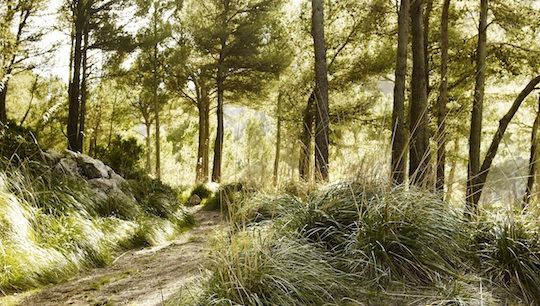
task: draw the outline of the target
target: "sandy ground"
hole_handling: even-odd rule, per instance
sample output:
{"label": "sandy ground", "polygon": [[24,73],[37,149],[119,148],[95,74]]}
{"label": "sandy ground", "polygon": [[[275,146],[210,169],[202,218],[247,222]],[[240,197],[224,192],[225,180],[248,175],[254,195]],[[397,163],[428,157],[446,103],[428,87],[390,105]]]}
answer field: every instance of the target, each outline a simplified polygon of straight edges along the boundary
{"label": "sandy ground", "polygon": [[[200,270],[202,262],[206,256],[206,243],[220,224],[220,212],[213,212],[203,211],[198,208],[192,208],[192,212],[199,223],[196,227],[186,233],[178,240],[173,241],[165,245],[126,252],[118,257],[112,265],[83,273],[68,282],[51,286],[38,291],[19,294],[18,298],[12,296],[7,298],[18,300],[18,304],[11,301],[10,305],[32,306],[53,306],[72,305],[76,306],[89,305],[95,306],[104,305],[158,306],[178,293],[182,286],[200,274]],[[4,305],[1,298],[0,305]]]}

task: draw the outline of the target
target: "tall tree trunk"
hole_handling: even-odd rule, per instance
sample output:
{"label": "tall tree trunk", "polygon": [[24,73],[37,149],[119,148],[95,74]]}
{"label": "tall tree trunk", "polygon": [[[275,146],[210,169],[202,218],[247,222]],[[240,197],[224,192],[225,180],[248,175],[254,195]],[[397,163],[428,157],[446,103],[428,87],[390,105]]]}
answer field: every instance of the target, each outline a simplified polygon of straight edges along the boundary
{"label": "tall tree trunk", "polygon": [[302,132],[300,140],[301,144],[300,148],[299,171],[300,179],[307,182],[310,180],[311,166],[311,160],[312,153],[311,148],[311,144],[313,136],[313,130],[315,118],[315,88],[309,98],[304,112],[302,128]]}
{"label": "tall tree trunk", "polygon": [[483,109],[483,104],[485,88],[486,59],[487,53],[486,47],[487,41],[487,28],[488,0],[481,0],[480,9],[480,15],[478,41],[476,60],[476,71],[473,106],[472,111],[469,144],[469,153],[468,172],[466,198],[468,212],[472,215],[476,215],[477,205],[480,198],[480,189],[477,180],[480,173],[480,155]]}
{"label": "tall tree trunk", "polygon": [[454,180],[457,167],[458,163],[458,156],[460,151],[459,140],[460,139],[455,139],[453,150],[453,153],[451,157],[451,166],[449,172],[448,178],[448,182],[449,182],[445,197],[446,198],[450,197],[452,195],[454,186]]}
{"label": "tall tree trunk", "polygon": [[429,43],[429,38],[430,24],[431,14],[433,10],[433,0],[425,0],[425,7],[423,20],[424,30],[424,43],[425,69],[426,87],[428,98],[431,91],[430,82],[429,78],[430,70],[429,49],[428,51]]}
{"label": "tall tree trunk", "polygon": [[399,185],[404,184],[406,171],[406,162],[405,158],[406,152],[406,139],[404,117],[405,119],[405,94],[407,67],[407,56],[409,29],[409,22],[410,0],[401,0],[400,8],[398,18],[398,40],[396,65],[392,121],[392,158],[391,165],[392,179],[394,184]]}
{"label": "tall tree trunk", "polygon": [[529,170],[526,188],[525,193],[523,200],[523,209],[530,203],[530,199],[532,195],[534,186],[537,167],[540,160],[538,156],[538,147],[539,143],[538,134],[538,130],[540,127],[540,95],[539,95],[537,115],[534,122],[532,129],[531,136],[531,144],[529,166]]}
{"label": "tall tree trunk", "polygon": [[146,135],[146,139],[145,137],[146,143],[146,170],[147,174],[153,173],[152,172],[151,153],[151,124],[149,120],[150,119],[146,120],[145,119]]}
{"label": "tall tree trunk", "polygon": [[410,147],[410,169],[409,174],[411,183],[416,186],[429,187],[430,161],[429,132],[427,118],[427,100],[426,73],[424,49],[423,14],[423,1],[417,0],[412,2],[411,7],[412,50],[413,63],[411,93],[410,114],[410,132],[411,136]]}
{"label": "tall tree trunk", "polygon": [[224,76],[222,63],[220,62],[217,73],[217,131],[214,152],[212,179],[213,182],[221,182],[221,172],[222,156],[224,133],[224,112],[223,108],[224,92]]}
{"label": "tall tree trunk", "polygon": [[315,180],[327,181],[329,178],[329,111],[328,90],[327,65],[325,41],[324,28],[324,13],[322,0],[312,0],[312,34],[314,42],[315,64],[316,85],[315,98],[316,105],[315,128]]}
{"label": "tall tree trunk", "polygon": [[[8,87],[8,83],[14,68],[17,58],[17,53],[22,41],[22,36],[27,25],[27,23],[32,13],[33,9],[32,5],[19,7],[22,4],[17,4],[18,8],[14,8],[8,0],[8,8],[3,20],[3,25],[10,28],[14,19],[15,14],[20,8],[19,22],[17,26],[17,32],[14,45],[12,46],[14,51],[11,55],[11,58],[7,67],[3,67],[7,70],[4,75],[0,75],[0,122],[7,124],[7,115],[6,102]],[[6,58],[7,54],[5,54]]]}
{"label": "tall tree trunk", "polygon": [[274,186],[278,186],[279,180],[279,166],[280,162],[281,144],[281,127],[282,123],[281,114],[281,110],[282,104],[283,94],[280,92],[278,96],[277,106],[276,111],[277,127],[276,137],[275,158],[274,163],[273,180],[273,184]]}
{"label": "tall tree trunk", "polygon": [[82,1],[77,1],[74,15],[75,19],[75,41],[73,57],[73,72],[72,81],[70,85],[69,100],[69,106],[67,130],[68,145],[68,149],[77,152],[81,150],[78,145],[79,121],[79,104],[80,100],[81,71],[83,52],[82,48],[83,30],[85,22],[84,13],[84,5]]}
{"label": "tall tree trunk", "polygon": [[83,152],[84,139],[85,133],[86,108],[88,96],[87,82],[88,78],[88,65],[87,61],[88,45],[88,34],[89,31],[88,26],[89,22],[88,18],[85,24],[84,29],[83,49],[82,56],[83,56],[82,63],[82,69],[81,92],[80,110],[79,117],[79,129],[77,143],[78,141],[78,147],[81,153]]}
{"label": "tall tree trunk", "polygon": [[155,163],[156,178],[161,181],[161,166],[160,131],[160,120],[159,115],[160,111],[159,107],[158,90],[158,77],[157,73],[158,59],[158,47],[156,43],[154,46],[154,57],[153,59],[154,63],[153,92],[154,112],[155,118],[155,151],[156,161],[155,159],[156,165]]}
{"label": "tall tree trunk", "polygon": [[199,100],[197,104],[199,115],[199,126],[198,145],[198,149],[196,169],[196,183],[203,183],[207,182],[208,178],[208,155],[209,133],[209,100],[208,91],[205,84],[201,81],[200,90],[199,88],[200,94]]}
{"label": "tall tree trunk", "polygon": [[7,117],[6,102],[8,87],[9,78],[8,79],[7,77],[2,85],[4,86],[0,86],[0,122],[4,124],[8,123],[7,122]]}
{"label": "tall tree trunk", "polygon": [[448,95],[448,82],[447,78],[448,70],[448,53],[449,47],[448,28],[450,0],[444,0],[442,12],[441,23],[441,82],[439,90],[439,97],[437,103],[437,121],[438,127],[437,132],[437,169],[436,190],[440,192],[444,193],[446,152],[446,143],[447,139],[446,130],[446,119]]}
{"label": "tall tree trunk", "polygon": [[488,149],[478,175],[475,181],[473,197],[474,202],[472,204],[473,212],[476,212],[476,210],[482,191],[487,179],[491,165],[497,153],[499,145],[510,122],[521,105],[522,103],[540,82],[540,75],[529,82],[514,101],[510,109],[499,122],[499,126]]}

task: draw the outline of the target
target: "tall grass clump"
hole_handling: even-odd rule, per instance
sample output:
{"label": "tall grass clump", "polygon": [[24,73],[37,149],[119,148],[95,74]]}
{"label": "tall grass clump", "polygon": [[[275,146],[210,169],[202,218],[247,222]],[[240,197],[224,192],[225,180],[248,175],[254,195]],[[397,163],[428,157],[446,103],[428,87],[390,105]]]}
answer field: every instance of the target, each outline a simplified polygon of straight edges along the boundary
{"label": "tall grass clump", "polygon": [[457,269],[465,265],[464,260],[467,256],[469,244],[469,237],[466,224],[462,219],[461,212],[449,206],[440,199],[438,195],[417,190],[396,189],[386,194],[378,197],[369,203],[359,215],[356,228],[352,232],[343,246],[343,255],[348,261],[348,266],[351,271],[357,271],[371,279],[378,282],[386,280],[398,280],[414,284],[434,283],[445,277],[458,275]]}
{"label": "tall grass clump", "polygon": [[454,276],[458,274],[457,268],[463,266],[469,247],[469,238],[467,225],[462,218],[462,213],[448,205],[436,194],[413,189],[407,190],[399,188],[388,190],[370,184],[366,185],[356,182],[349,182],[330,185],[309,198],[306,203],[291,211],[289,224],[312,242],[320,243],[343,259],[343,270],[359,274],[377,284],[385,284],[391,281],[404,281],[411,284],[423,284],[436,282],[442,277]]}
{"label": "tall grass clump", "polygon": [[[126,248],[159,243],[171,238],[193,223],[193,218],[178,201],[174,190],[157,184],[141,184],[138,193],[146,195],[145,202],[139,203],[128,193],[115,195],[111,194],[105,199],[98,195],[94,185],[80,177],[56,173],[49,167],[34,160],[27,160],[19,164],[11,164],[8,160],[4,166],[5,172],[0,174],[0,256],[0,292],[22,290],[65,280],[84,269],[106,265],[111,262],[116,254]],[[132,186],[124,186],[128,191]]]}
{"label": "tall grass clump", "polygon": [[[483,220],[480,227],[477,232],[477,237],[478,249],[477,253],[483,270],[483,274],[487,277],[494,283],[504,287],[508,290],[524,300],[527,305],[536,305],[540,304],[540,241],[538,231],[534,228],[530,228],[525,225],[526,221],[518,219],[514,216],[509,216],[502,219],[494,218]],[[534,219],[529,221],[537,222]]]}
{"label": "tall grass clump", "polygon": [[223,237],[210,256],[209,267],[209,277],[202,284],[203,289],[196,300],[186,303],[198,305],[328,305],[337,303],[349,293],[348,288],[349,283],[346,274],[338,270],[328,261],[333,259],[321,249],[311,244],[303,237],[291,235],[280,235],[271,227],[261,227],[257,226],[243,232]]}

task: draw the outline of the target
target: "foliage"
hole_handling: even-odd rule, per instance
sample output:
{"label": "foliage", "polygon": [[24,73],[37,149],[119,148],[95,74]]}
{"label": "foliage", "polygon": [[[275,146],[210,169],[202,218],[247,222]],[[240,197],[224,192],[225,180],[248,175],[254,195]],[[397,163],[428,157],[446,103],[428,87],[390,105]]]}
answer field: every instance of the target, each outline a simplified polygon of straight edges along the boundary
{"label": "foliage", "polygon": [[213,195],[213,196],[203,203],[204,210],[220,210],[225,213],[229,212],[233,212],[235,207],[236,207],[242,203],[242,199],[247,196],[255,192],[255,188],[251,185],[246,183],[239,182],[237,183],[224,184],[218,187],[220,188]]}
{"label": "foliage", "polygon": [[158,180],[152,179],[148,177],[144,177],[138,180],[129,181],[138,204],[145,215],[156,216],[162,218],[168,219],[183,226],[187,226],[194,223],[192,216],[187,213],[180,202],[178,193],[171,187]]}
{"label": "foliage", "polygon": [[40,150],[33,132],[30,129],[18,126],[12,122],[8,122],[8,123],[0,127],[0,156],[17,163],[21,162],[28,158],[36,158],[39,154]]}
{"label": "foliage", "polygon": [[113,169],[118,174],[127,179],[138,178],[143,176],[143,170],[140,164],[140,160],[142,159],[144,151],[143,146],[138,143],[137,139],[132,137],[125,139],[118,135],[112,139],[110,144],[105,148],[98,146],[96,149],[96,154],[102,161]]}
{"label": "foliage", "polygon": [[193,222],[193,217],[170,199],[176,195],[169,186],[149,184],[141,192],[149,194],[151,199],[141,205],[128,198],[109,197],[106,201],[97,200],[95,193],[84,180],[53,173],[47,166],[36,161],[28,161],[20,165],[19,170],[9,170],[0,176],[0,208],[3,212],[0,217],[0,290],[5,291],[25,289],[65,280],[84,269],[106,265],[112,261],[114,254],[124,248],[150,244],[161,243],[173,237]]}
{"label": "foliage", "polygon": [[272,229],[261,227],[255,227],[239,234],[222,237],[222,242],[218,244],[211,256],[209,267],[210,278],[203,284],[204,290],[196,304],[200,305],[324,305],[328,303],[335,303],[342,297],[347,295],[349,291],[346,275],[332,266],[330,262],[326,262],[328,255],[314,245],[309,243],[299,236],[276,236]]}
{"label": "foliage", "polygon": [[486,275],[494,282],[517,290],[525,300],[527,304],[536,304],[540,302],[540,242],[538,239],[538,232],[525,227],[522,221],[511,218],[497,221],[485,221],[481,223],[481,227],[477,231],[477,235],[476,240],[478,244],[478,249],[477,254]]}
{"label": "foliage", "polygon": [[200,185],[195,186],[191,192],[191,196],[197,195],[201,200],[203,200],[209,198],[213,196],[214,192],[208,185],[204,184],[200,184]]}

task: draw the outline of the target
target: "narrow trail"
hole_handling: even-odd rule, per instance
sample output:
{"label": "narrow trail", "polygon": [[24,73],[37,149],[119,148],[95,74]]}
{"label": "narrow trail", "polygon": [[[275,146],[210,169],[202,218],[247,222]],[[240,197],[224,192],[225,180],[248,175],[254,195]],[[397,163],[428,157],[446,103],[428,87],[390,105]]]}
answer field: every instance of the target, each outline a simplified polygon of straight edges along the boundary
{"label": "narrow trail", "polygon": [[50,286],[31,294],[26,295],[17,305],[26,306],[55,306],[70,305],[74,306],[105,305],[158,306],[175,295],[184,284],[200,274],[200,267],[206,255],[205,251],[206,243],[220,224],[220,212],[204,211],[197,207],[190,209],[197,221],[196,227],[188,231],[178,240],[173,241],[165,245],[126,252],[117,258],[113,264],[107,267],[96,269],[82,273],[72,280],[65,283]]}

